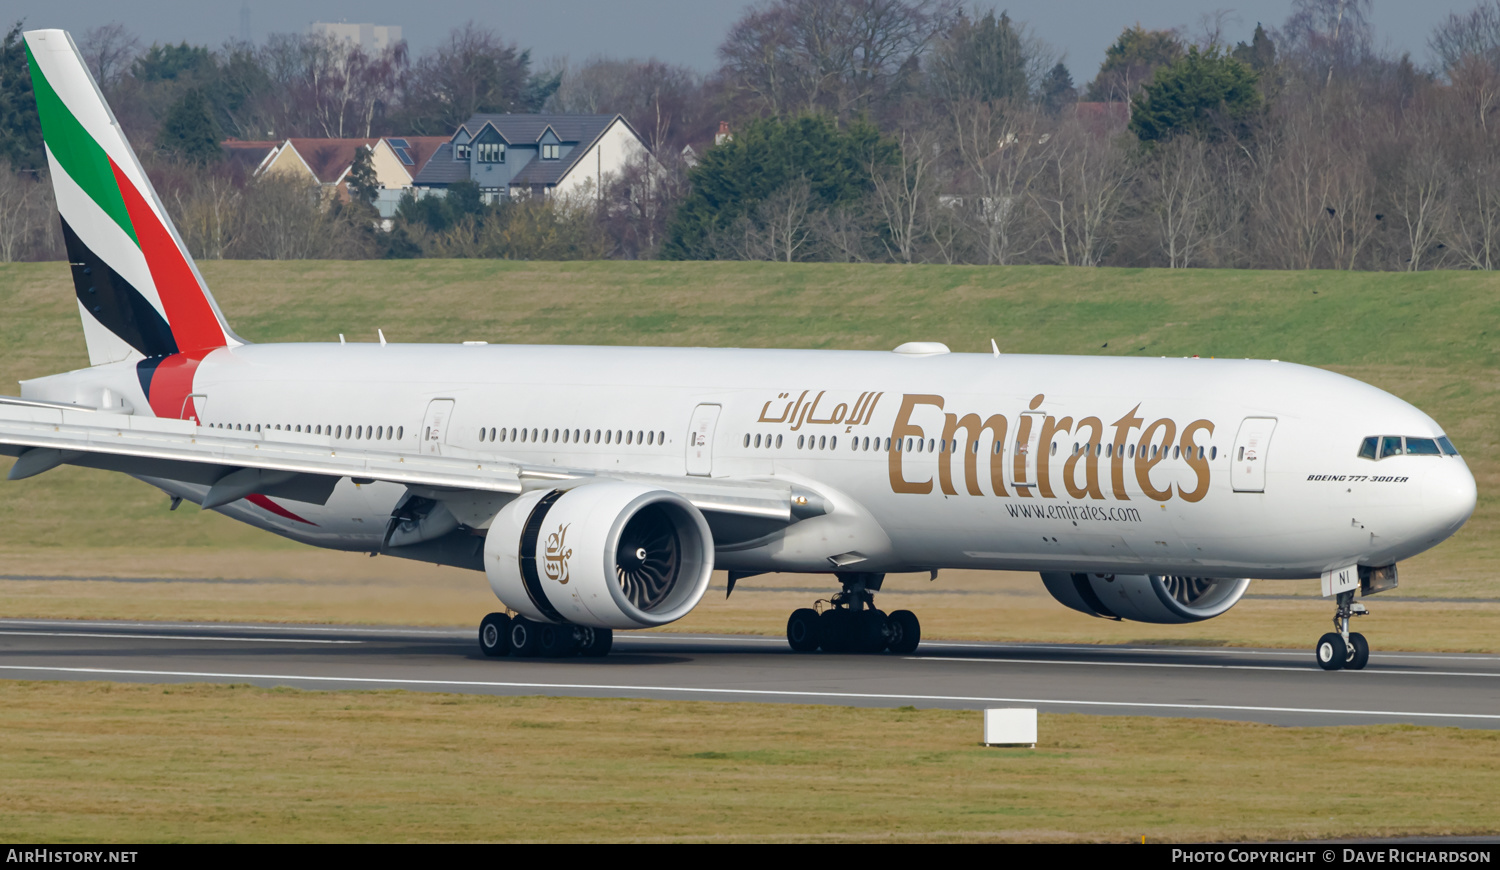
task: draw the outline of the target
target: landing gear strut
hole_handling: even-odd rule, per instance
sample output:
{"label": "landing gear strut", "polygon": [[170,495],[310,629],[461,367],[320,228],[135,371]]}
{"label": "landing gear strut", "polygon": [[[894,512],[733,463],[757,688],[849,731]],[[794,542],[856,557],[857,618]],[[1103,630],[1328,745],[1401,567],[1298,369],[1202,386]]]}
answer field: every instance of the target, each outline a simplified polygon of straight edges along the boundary
{"label": "landing gear strut", "polygon": [[481,652],[488,657],[504,656],[561,658],[574,656],[599,657],[607,655],[612,647],[612,630],[566,624],[544,623],[533,621],[521,616],[512,617],[504,613],[491,613],[484,618],[479,629],[479,644]]}
{"label": "landing gear strut", "polygon": [[821,648],[824,652],[872,654],[887,651],[902,655],[914,652],[920,642],[921,630],[917,617],[910,611],[900,610],[887,615],[874,606],[874,592],[879,591],[885,575],[870,573],[837,574],[843,590],[831,597],[828,607],[820,612],[810,608],[798,609],[791,614],[787,627],[787,641],[794,651],[810,652]]}
{"label": "landing gear strut", "polygon": [[1368,662],[1370,650],[1367,640],[1361,633],[1349,631],[1350,618],[1366,615],[1368,611],[1363,604],[1354,601],[1354,590],[1337,594],[1336,601],[1337,608],[1333,620],[1336,631],[1323,634],[1315,648],[1316,661],[1323,670],[1336,670],[1342,668],[1354,670],[1363,669]]}

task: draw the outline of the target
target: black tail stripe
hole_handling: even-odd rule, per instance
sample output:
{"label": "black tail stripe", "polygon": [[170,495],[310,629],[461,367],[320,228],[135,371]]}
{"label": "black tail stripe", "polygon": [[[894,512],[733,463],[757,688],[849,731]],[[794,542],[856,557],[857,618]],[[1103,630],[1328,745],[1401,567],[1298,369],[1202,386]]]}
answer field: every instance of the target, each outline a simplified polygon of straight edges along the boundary
{"label": "black tail stripe", "polygon": [[91,315],[114,334],[146,357],[166,357],[179,351],[168,323],[156,308],[135,288],[89,248],[63,219],[62,227],[65,244],[71,266],[77,298]]}

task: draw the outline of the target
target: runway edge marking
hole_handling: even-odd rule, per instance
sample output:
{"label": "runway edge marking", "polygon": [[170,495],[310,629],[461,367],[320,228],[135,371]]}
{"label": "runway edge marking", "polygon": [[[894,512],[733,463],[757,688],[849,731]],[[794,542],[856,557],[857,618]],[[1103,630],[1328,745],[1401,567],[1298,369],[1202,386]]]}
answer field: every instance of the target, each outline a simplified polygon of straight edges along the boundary
{"label": "runway edge marking", "polygon": [[1500,720],[1500,714],[1485,714],[1221,705],[967,696],[827,692],[627,685],[508,682],[268,674],[168,671],[0,665],[0,670],[57,673],[251,680],[278,680],[292,682],[341,683],[531,689],[566,689],[592,691],[627,691],[712,694],[729,696],[831,698],[903,701],[993,702],[1122,708],[1213,710],[1237,712],[1266,712],[1450,719]]}

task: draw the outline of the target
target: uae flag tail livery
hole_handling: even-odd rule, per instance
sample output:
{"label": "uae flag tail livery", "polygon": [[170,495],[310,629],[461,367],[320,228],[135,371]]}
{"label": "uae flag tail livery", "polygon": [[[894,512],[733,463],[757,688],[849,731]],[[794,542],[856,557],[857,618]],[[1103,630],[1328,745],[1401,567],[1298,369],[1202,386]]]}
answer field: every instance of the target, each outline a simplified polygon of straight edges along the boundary
{"label": "uae flag tail livery", "polygon": [[244,344],[230,330],[69,34],[57,29],[26,32],[25,45],[48,161],[91,365],[137,360],[137,371],[153,412],[160,417],[196,419],[190,398],[193,369],[213,349]]}

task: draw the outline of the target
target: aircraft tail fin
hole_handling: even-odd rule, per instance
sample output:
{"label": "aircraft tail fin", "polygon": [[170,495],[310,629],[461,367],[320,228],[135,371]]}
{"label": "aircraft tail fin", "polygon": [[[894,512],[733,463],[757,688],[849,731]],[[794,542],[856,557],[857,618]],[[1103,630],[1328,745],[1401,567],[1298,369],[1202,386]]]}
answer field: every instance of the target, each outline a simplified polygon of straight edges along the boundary
{"label": "aircraft tail fin", "polygon": [[47,157],[92,366],[134,358],[163,359],[180,353],[199,357],[214,348],[244,344],[229,328],[69,34],[60,30],[35,30],[23,34]]}

